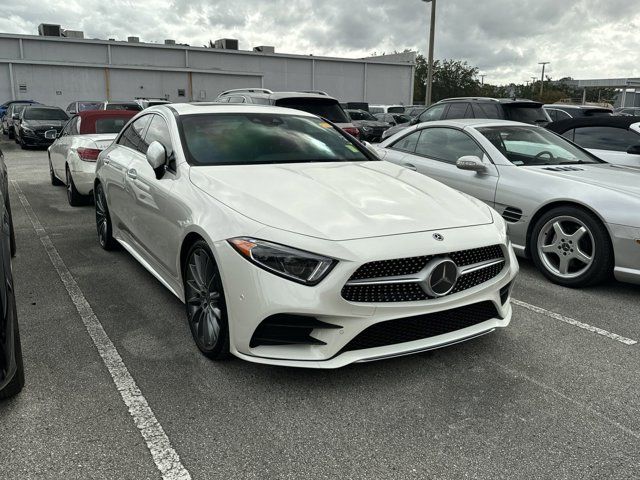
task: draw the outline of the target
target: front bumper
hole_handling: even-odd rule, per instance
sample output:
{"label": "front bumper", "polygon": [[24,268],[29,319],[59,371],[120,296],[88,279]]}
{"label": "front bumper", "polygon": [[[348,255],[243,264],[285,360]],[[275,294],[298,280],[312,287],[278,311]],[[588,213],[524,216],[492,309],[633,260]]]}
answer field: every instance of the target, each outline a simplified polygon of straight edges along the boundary
{"label": "front bumper", "polygon": [[[341,261],[317,287],[307,287],[273,275],[248,262],[224,241],[214,245],[223,280],[230,324],[230,349],[233,354],[248,361],[275,365],[314,368],[337,368],[352,363],[399,356],[441,347],[476,337],[508,325],[512,314],[509,301],[500,298],[500,290],[512,282],[518,271],[518,265],[515,255],[504,239],[499,239],[494,225],[440,231],[447,237],[447,242],[437,242],[431,232],[339,242],[341,250],[335,257]],[[341,294],[342,288],[359,266],[370,261],[445,253],[490,245],[503,243],[505,252],[505,265],[497,276],[486,282],[458,293],[439,298],[419,301],[384,303],[361,303],[346,301]],[[445,311],[488,301],[494,304],[498,316],[471,326],[439,335],[413,341],[357,350],[342,351],[345,346],[368,327],[386,321]],[[290,314],[308,316],[341,328],[313,330],[313,337],[325,344],[268,345],[250,346],[251,339],[256,329],[264,319],[276,314]],[[316,253],[331,255],[330,251],[320,251],[316,248]]]}
{"label": "front bumper", "polygon": [[614,276],[618,281],[637,284],[640,284],[640,228],[611,224],[607,224],[611,235],[615,259]]}

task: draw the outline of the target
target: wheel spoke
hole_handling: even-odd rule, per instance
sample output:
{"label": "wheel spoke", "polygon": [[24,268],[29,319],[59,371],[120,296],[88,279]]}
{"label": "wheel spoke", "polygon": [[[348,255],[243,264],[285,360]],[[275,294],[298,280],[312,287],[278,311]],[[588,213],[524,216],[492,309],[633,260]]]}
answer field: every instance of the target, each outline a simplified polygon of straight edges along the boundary
{"label": "wheel spoke", "polygon": [[194,288],[199,291],[202,291],[204,287],[204,282],[202,281],[196,266],[195,264],[189,264],[189,268],[193,282],[196,286]]}
{"label": "wheel spoke", "polygon": [[556,254],[557,256],[558,252],[558,244],[557,242],[553,242],[553,243],[549,245],[545,245],[541,247],[541,251],[545,253]]}
{"label": "wheel spoke", "polygon": [[556,235],[556,237],[565,237],[567,236],[562,227],[559,221],[557,221],[553,223],[553,230],[555,231]]}
{"label": "wheel spoke", "polygon": [[565,275],[568,273],[570,257],[568,257],[564,255],[560,255],[559,259],[560,259],[558,270],[561,274]]}
{"label": "wheel spoke", "polygon": [[580,262],[589,265],[594,257],[590,256],[589,256],[576,247],[575,251],[573,253],[573,258]]}
{"label": "wheel spoke", "polygon": [[587,229],[583,226],[582,225],[579,229],[570,236],[569,235],[569,239],[576,243],[587,233]]}

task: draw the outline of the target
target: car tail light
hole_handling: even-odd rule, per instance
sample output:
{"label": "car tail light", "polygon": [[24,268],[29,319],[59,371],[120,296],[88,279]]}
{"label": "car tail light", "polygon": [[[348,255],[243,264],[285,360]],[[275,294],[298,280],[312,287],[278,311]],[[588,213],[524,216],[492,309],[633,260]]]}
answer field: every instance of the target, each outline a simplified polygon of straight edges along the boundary
{"label": "car tail light", "polygon": [[347,133],[355,137],[355,138],[359,138],[359,130],[355,127],[344,127],[343,130]]}
{"label": "car tail light", "polygon": [[89,162],[96,162],[99,154],[103,150],[98,149],[79,147],[77,150],[78,155],[81,160]]}

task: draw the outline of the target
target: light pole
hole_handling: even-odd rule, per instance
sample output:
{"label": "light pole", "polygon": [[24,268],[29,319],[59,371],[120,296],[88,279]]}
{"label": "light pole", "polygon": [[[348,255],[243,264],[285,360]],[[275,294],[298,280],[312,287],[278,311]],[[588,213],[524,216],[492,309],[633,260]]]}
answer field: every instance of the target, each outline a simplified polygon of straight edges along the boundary
{"label": "light pole", "polygon": [[540,98],[542,101],[543,90],[544,82],[544,78],[545,66],[551,62],[546,61],[548,62],[540,62],[537,64],[542,65],[541,83],[540,90]]}
{"label": "light pole", "polygon": [[425,105],[430,107],[432,98],[433,74],[433,59],[434,45],[435,23],[436,0],[422,0],[426,3],[431,3],[430,13],[431,13],[429,36],[428,63],[428,68],[426,89],[425,98]]}
{"label": "light pole", "polygon": [[482,74],[478,76],[482,77],[481,78],[481,86],[485,85],[484,84],[484,78],[488,75],[486,74]]}

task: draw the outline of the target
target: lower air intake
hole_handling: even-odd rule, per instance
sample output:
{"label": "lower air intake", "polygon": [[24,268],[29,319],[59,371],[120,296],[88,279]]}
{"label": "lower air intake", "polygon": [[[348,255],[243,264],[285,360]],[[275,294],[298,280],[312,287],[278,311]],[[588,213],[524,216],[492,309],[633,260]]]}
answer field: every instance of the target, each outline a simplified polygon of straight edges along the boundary
{"label": "lower air intake", "polygon": [[325,345],[325,342],[319,340],[311,336],[313,329],[338,329],[343,327],[323,322],[313,317],[289,314],[277,314],[267,318],[260,323],[253,335],[250,342],[250,347],[253,348],[260,346],[273,345]]}
{"label": "lower air intake", "polygon": [[486,301],[440,312],[381,322],[367,328],[355,337],[343,348],[341,352],[373,348],[397,344],[424,339],[448,333],[478,324],[499,316],[493,301]]}

